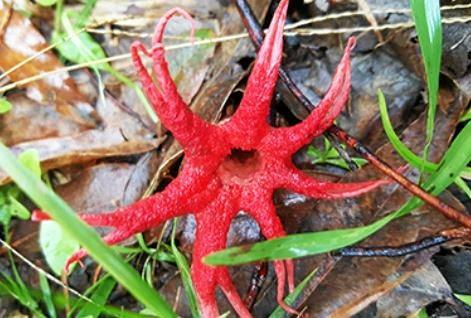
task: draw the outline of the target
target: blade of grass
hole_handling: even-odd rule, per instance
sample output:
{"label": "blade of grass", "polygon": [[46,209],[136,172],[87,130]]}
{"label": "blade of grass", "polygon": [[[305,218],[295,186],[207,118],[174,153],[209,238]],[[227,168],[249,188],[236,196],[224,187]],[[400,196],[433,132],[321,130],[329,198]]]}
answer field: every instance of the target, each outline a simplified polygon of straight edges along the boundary
{"label": "blade of grass", "polygon": [[419,318],[428,318],[429,316],[426,311],[425,308],[423,308],[418,312],[416,317]]}
{"label": "blade of grass", "polygon": [[175,238],[176,230],[178,219],[175,219],[173,226],[171,240],[171,248],[174,255],[177,266],[180,272],[185,292],[190,308],[193,317],[198,318],[200,317],[200,312],[199,312],[197,299],[190,273],[190,268],[188,263],[184,255],[178,249],[175,244]]}
{"label": "blade of grass", "polygon": [[[303,290],[308,283],[316,273],[318,269],[316,268],[309,274],[303,279],[303,281],[298,284],[293,292],[288,295],[284,300],[287,305],[291,306],[299,295]],[[287,313],[279,306],[270,314],[269,318],[281,318],[285,317],[285,313]]]}
{"label": "blade of grass", "polygon": [[280,259],[300,258],[301,257],[323,253],[338,249],[346,246],[354,244],[368,237],[380,229],[396,217],[396,214],[391,214],[386,217],[366,226],[349,229],[343,229],[303,234],[295,234],[254,244],[250,246],[233,247],[222,251],[211,254],[204,258],[204,262],[209,265],[237,265],[257,261],[270,261]]}
{"label": "blade of grass", "polygon": [[38,305],[36,301],[30,296],[27,289],[25,293],[25,287],[22,282],[12,278],[0,272],[0,291],[5,295],[13,298],[17,300],[18,302],[29,310],[37,317],[42,318],[46,318],[38,309]]}
{"label": "blade of grass", "polygon": [[460,122],[462,122],[466,121],[471,120],[471,109],[470,109],[460,118]]}
{"label": "blade of grass", "polygon": [[[388,138],[391,143],[400,156],[411,165],[417,168],[423,168],[426,172],[431,173],[435,171],[439,168],[439,165],[422,159],[418,156],[407,147],[400,139],[393,127],[388,114],[386,100],[384,95],[380,89],[377,92],[380,115],[383,127]],[[465,182],[458,175],[454,182],[459,188],[471,198],[471,191]],[[463,170],[462,174],[471,174],[471,168],[465,167]]]}
{"label": "blade of grass", "polygon": [[[96,304],[90,303],[91,305],[101,309],[103,313],[107,315],[106,317],[131,318],[141,318],[144,316],[139,314],[119,308],[111,306],[103,306]],[[57,310],[62,310],[66,308],[66,304],[68,301],[63,293],[52,293],[52,299]],[[36,299],[41,299],[42,295],[40,290],[34,290],[34,288],[31,292]],[[70,299],[70,303],[74,306],[76,306],[78,302],[81,302],[81,300],[74,297]],[[75,316],[69,312],[67,316],[68,318],[71,317],[75,318]]]}
{"label": "blade of grass", "polygon": [[471,295],[454,294],[455,296],[456,297],[467,305],[470,306],[471,306]]}
{"label": "blade of grass", "polygon": [[39,273],[39,283],[41,291],[42,297],[42,299],[44,303],[48,313],[48,317],[52,318],[56,318],[58,316],[57,315],[52,298],[52,295],[50,287],[47,278],[41,273]]}
{"label": "blade of grass", "polygon": [[94,303],[88,303],[77,313],[76,317],[79,318],[94,317],[98,317],[103,312],[103,308],[96,306],[96,304],[101,305],[105,305],[106,302],[116,285],[116,281],[111,277],[107,277],[99,282],[98,285],[93,293],[90,297]]}
{"label": "blade of grass", "polygon": [[0,278],[1,285],[8,293],[11,296],[18,300],[21,304],[27,308],[37,317],[42,318],[46,316],[40,311],[38,303],[31,294],[30,289],[27,288],[18,271],[11,252],[9,249],[7,253],[10,264],[12,274],[8,276],[1,272],[0,273]]}
{"label": "blade of grass", "polygon": [[[234,247],[211,254],[203,259],[209,265],[236,265],[249,262],[296,258],[328,252],[357,243],[376,232],[391,221],[407,214],[424,203],[415,196],[398,210],[379,220],[369,225],[355,228],[291,235],[281,238],[267,241],[248,246]],[[449,186],[470,161],[471,157],[471,148],[468,144],[471,139],[471,121],[463,129],[454,140],[442,160],[437,169],[424,184],[425,189],[434,195],[438,195]]]}
{"label": "blade of grass", "polygon": [[423,154],[423,161],[427,160],[429,148],[432,141],[437,103],[438,96],[439,80],[442,46],[442,28],[440,6],[439,0],[411,0],[410,4],[421,51],[424,62],[425,71],[427,79],[428,99],[428,111],[426,129],[426,142]]}
{"label": "blade of grass", "polygon": [[40,180],[20,165],[7,147],[0,143],[0,166],[33,201],[42,209],[48,212],[53,219],[58,223],[69,236],[75,238],[89,253],[99,263],[120,283],[132,294],[147,307],[163,317],[176,317],[170,306],[151,288],[144,282],[140,278],[138,274],[130,265],[123,261],[119,255],[109,247],[105,245],[96,232],[80,220],[69,206]]}

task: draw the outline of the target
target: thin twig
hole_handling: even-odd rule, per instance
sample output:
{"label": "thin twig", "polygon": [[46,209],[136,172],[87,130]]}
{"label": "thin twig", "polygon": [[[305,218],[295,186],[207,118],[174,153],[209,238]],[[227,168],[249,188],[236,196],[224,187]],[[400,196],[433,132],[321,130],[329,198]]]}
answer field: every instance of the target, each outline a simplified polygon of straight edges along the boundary
{"label": "thin twig", "polygon": [[[361,10],[365,11],[364,15],[367,20],[371,25],[371,26],[376,27],[378,26],[378,23],[375,17],[366,0],[357,0],[358,5]],[[383,43],[384,39],[380,31],[379,30],[375,30],[374,32],[377,39],[379,43]]]}
{"label": "thin twig", "polygon": [[268,262],[262,262],[257,264],[254,268],[249,287],[244,298],[244,302],[249,310],[252,310],[256,300],[265,281],[268,273]]}
{"label": "thin twig", "polygon": [[[394,23],[390,24],[386,24],[375,26],[365,26],[353,27],[337,28],[333,29],[329,28],[325,29],[310,28],[302,29],[300,28],[285,32],[285,36],[299,36],[306,37],[316,35],[326,35],[335,34],[352,33],[372,31],[378,31],[398,29],[405,29],[414,27],[415,24],[410,21],[408,22]],[[442,24],[466,23],[471,21],[471,16],[461,16],[463,17],[458,17],[442,19]]]}
{"label": "thin twig", "polygon": [[[448,205],[437,198],[431,195],[417,185],[410,181],[386,163],[376,156],[357,140],[334,124],[328,131],[354,149],[374,166],[384,174],[397,182],[410,192],[438,210],[447,217],[471,229],[471,216],[464,214]],[[263,31],[257,19],[251,9],[246,0],[234,0],[241,15],[242,20],[248,31],[250,37],[257,50],[259,49],[263,40]],[[304,106],[306,110],[310,111],[315,107],[297,86],[284,69],[281,67],[279,72],[281,80],[286,86],[292,95]]]}
{"label": "thin twig", "polygon": [[[110,57],[104,58],[84,63],[77,64],[70,66],[39,74],[14,82],[4,86],[0,88],[0,94],[23,85],[45,78],[49,76],[64,72],[68,72],[76,70],[83,68],[110,62],[127,59],[131,57],[131,53],[126,53],[124,54],[117,55]],[[172,45],[165,46],[165,50],[169,51],[201,45],[207,45],[219,43],[234,40],[241,39],[248,36],[245,34],[237,34],[216,38],[196,41]]]}
{"label": "thin twig", "polygon": [[[72,71],[84,68],[109,62],[113,62],[130,58],[130,53],[126,53],[109,57],[65,67],[36,75],[26,78],[20,80],[0,87],[0,94],[23,85],[36,81],[41,80],[45,78],[59,73]],[[377,26],[370,26],[346,28],[302,29],[284,32],[286,36],[302,36],[323,35],[362,32],[380,30],[395,29],[410,28],[415,25],[411,22],[388,24]],[[238,33],[240,34],[229,35],[210,39],[206,39],[192,42],[188,42],[166,46],[165,50],[169,51],[203,45],[207,45],[242,39],[248,37],[247,33]],[[10,73],[26,64],[37,57],[55,47],[57,44],[48,47],[19,63],[22,65],[14,66],[12,70],[7,70],[6,73]],[[443,19],[442,23],[448,24],[459,23],[465,23],[471,21],[471,16]],[[293,30],[293,25],[286,26],[285,30]],[[81,30],[77,32],[83,32]]]}
{"label": "thin twig", "polygon": [[[51,50],[55,48],[59,45],[71,39],[72,35],[70,35],[46,47],[25,59],[4,72],[0,75],[0,80],[1,80],[6,77],[13,72],[24,66],[24,65],[28,63]],[[79,34],[84,31],[86,29],[82,29],[77,31],[74,35],[75,35]]]}
{"label": "thin twig", "polygon": [[355,257],[399,257],[419,252],[432,247],[442,245],[442,244],[455,239],[470,237],[471,233],[471,229],[467,228],[456,228],[454,229],[441,231],[438,235],[430,236],[414,242],[405,244],[398,246],[362,247],[347,247],[333,253],[334,256]]}
{"label": "thin twig", "polygon": [[[298,22],[293,23],[286,26],[285,30],[295,29],[305,25],[331,20],[335,20],[343,18],[355,16],[360,15],[365,15],[369,12],[362,10],[358,10],[356,11],[347,11],[338,13],[334,13],[322,16],[315,17],[298,21]],[[370,10],[374,15],[397,14],[409,14],[410,16],[411,10],[409,9],[405,9],[386,8],[379,10]],[[467,9],[471,8],[471,3],[469,4],[442,6],[440,10],[444,12],[452,10],[460,10]]]}
{"label": "thin twig", "polygon": [[[92,28],[98,25],[103,25],[107,24],[122,27],[127,27],[134,26],[128,22],[138,19],[141,24],[153,23],[156,18],[148,18],[138,17],[127,14],[122,14],[124,15],[109,17],[93,17],[96,19],[86,27]],[[368,12],[365,11],[360,9],[361,10],[338,12],[340,13],[332,13],[303,20],[294,23],[287,26],[289,28],[296,28],[301,26],[325,21],[364,15]],[[372,15],[382,15],[393,14],[410,15],[411,11],[409,8],[380,8],[382,9],[371,10]],[[451,5],[443,6],[439,9],[444,13],[448,11],[468,9],[471,8],[471,4],[459,4],[455,5]]]}

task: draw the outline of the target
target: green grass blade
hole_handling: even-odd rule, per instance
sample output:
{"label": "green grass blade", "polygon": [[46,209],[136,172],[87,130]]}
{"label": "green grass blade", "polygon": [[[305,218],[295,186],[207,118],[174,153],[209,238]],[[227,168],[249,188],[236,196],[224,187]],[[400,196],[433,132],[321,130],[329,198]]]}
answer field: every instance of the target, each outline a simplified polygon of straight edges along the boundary
{"label": "green grass blade", "polygon": [[434,172],[438,167],[438,165],[427,161],[423,162],[422,158],[418,156],[413,152],[402,142],[397,134],[396,134],[389,117],[385,97],[382,91],[378,90],[377,92],[378,102],[380,112],[380,116],[382,123],[383,127],[388,138],[391,143],[400,156],[410,164],[415,167],[420,168],[423,164],[423,166],[427,172]]}
{"label": "green grass blade", "polygon": [[122,260],[120,256],[103,242],[96,232],[80,220],[69,206],[40,180],[30,172],[19,164],[7,147],[0,143],[0,166],[15,182],[22,190],[27,195],[42,209],[48,212],[53,219],[58,223],[69,236],[75,238],[89,253],[100,264],[139,301],[159,315],[163,317],[176,317],[170,306],[156,292],[140,279],[139,274],[128,264]]}
{"label": "green grass blade", "polygon": [[[471,122],[466,124],[466,125],[454,140],[445,154],[441,162],[437,171],[431,175],[429,179],[423,184],[424,189],[434,195],[438,195],[447,188],[466,167],[471,159],[471,148],[468,144],[471,139]],[[400,210],[400,215],[404,215],[423,204],[421,200],[417,198],[411,198]]]}
{"label": "green grass blade", "polygon": [[173,227],[171,241],[171,248],[174,255],[177,266],[180,272],[184,288],[188,301],[190,309],[192,313],[192,317],[197,318],[201,317],[199,312],[197,299],[190,273],[190,268],[187,261],[185,257],[178,249],[175,244],[175,233],[177,225],[178,220],[176,219]]}
{"label": "green grass blade", "polygon": [[[309,274],[308,274],[298,286],[296,286],[295,290],[287,296],[284,300],[287,305],[291,306],[306,286],[308,283],[316,273],[318,269],[316,268]],[[285,317],[286,312],[279,306],[270,314],[269,318],[281,318]]]}
{"label": "green grass blade", "polygon": [[[396,133],[393,127],[388,114],[386,102],[384,95],[380,89],[377,93],[381,120],[383,127],[388,138],[391,143],[400,156],[411,165],[417,168],[423,168],[427,172],[431,173],[436,171],[439,167],[439,165],[425,160],[425,161],[409,149],[400,139]],[[458,176],[457,176],[454,182],[464,193],[471,197],[471,191],[465,182]],[[468,167],[464,167],[462,173],[467,174],[471,173],[471,169]]]}
{"label": "green grass blade", "polygon": [[470,200],[471,198],[471,190],[466,182],[460,177],[459,177],[454,180],[455,184],[461,191],[467,195]]}
{"label": "green grass blade", "polygon": [[471,295],[454,294],[455,296],[456,297],[467,305],[470,306],[471,306]]}
{"label": "green grass blade", "polygon": [[98,287],[94,291],[90,298],[95,303],[88,303],[77,313],[76,318],[97,317],[103,312],[103,308],[95,305],[101,305],[99,306],[105,305],[106,302],[116,285],[116,281],[111,277],[107,277],[100,282]]}
{"label": "green grass blade", "polygon": [[426,311],[425,308],[422,308],[417,314],[416,318],[428,318],[429,316]]}
{"label": "green grass blade", "polygon": [[334,230],[303,234],[296,234],[266,241],[247,246],[234,247],[218,252],[209,255],[204,258],[204,262],[210,265],[237,265],[261,260],[266,261],[270,261],[278,259],[286,259],[297,258],[324,253],[357,243],[371,235],[395,218],[395,214],[391,214],[386,217],[366,226],[355,228]]}
{"label": "green grass blade", "polygon": [[58,316],[57,315],[52,298],[52,295],[50,287],[47,279],[44,274],[40,273],[39,274],[39,280],[42,297],[42,299],[44,303],[48,313],[48,317],[52,318],[56,318]]}
{"label": "green grass blade", "polygon": [[422,56],[424,61],[425,71],[427,77],[428,99],[428,110],[426,130],[426,144],[424,150],[424,161],[428,156],[428,150],[433,136],[435,116],[437,103],[442,46],[442,27],[440,11],[440,5],[439,0],[411,0],[410,3],[420,46]]}

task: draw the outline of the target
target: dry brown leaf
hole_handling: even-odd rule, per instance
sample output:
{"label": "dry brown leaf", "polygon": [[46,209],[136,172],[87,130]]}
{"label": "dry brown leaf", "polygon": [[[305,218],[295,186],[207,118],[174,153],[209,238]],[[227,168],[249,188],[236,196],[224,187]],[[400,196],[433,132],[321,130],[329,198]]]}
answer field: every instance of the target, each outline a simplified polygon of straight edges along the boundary
{"label": "dry brown leaf", "polygon": [[[57,111],[69,119],[90,128],[95,126],[94,111],[86,97],[79,92],[71,77],[67,73],[61,72],[37,81],[32,82],[26,85],[26,93],[29,98],[43,104],[56,105]],[[34,55],[48,46],[48,44],[42,35],[38,32],[29,19],[14,11],[13,11],[7,25],[5,27],[4,33],[0,43],[0,67],[4,72],[26,59]],[[59,69],[64,66],[51,51],[41,55],[8,75],[11,81],[16,81],[43,73]],[[7,9],[0,1],[0,15],[4,15]]]}
{"label": "dry brown leaf", "polygon": [[[37,149],[43,171],[98,159],[116,156],[123,156],[142,153],[155,149],[161,142],[159,139],[146,140],[142,139],[132,140],[127,140],[118,128],[110,128],[102,131],[98,130],[89,130],[76,135],[64,137],[46,139],[30,142],[23,143],[10,148],[14,153],[18,154],[28,149]],[[9,181],[9,177],[2,171],[0,171],[0,184],[4,184]]]}
{"label": "dry brown leaf", "polygon": [[412,274],[405,282],[401,284],[389,293],[379,298],[376,305],[377,311],[376,317],[408,317],[433,302],[438,301],[445,301],[452,298],[452,292],[450,287],[445,279],[438,269],[431,261],[427,261],[425,264]]}
{"label": "dry brown leaf", "polygon": [[8,100],[13,106],[9,112],[0,116],[0,141],[7,145],[14,145],[19,143],[46,138],[77,134],[83,130],[83,126],[63,116],[57,112],[55,106],[47,104],[41,105],[34,101],[20,94],[17,94],[8,96]]}

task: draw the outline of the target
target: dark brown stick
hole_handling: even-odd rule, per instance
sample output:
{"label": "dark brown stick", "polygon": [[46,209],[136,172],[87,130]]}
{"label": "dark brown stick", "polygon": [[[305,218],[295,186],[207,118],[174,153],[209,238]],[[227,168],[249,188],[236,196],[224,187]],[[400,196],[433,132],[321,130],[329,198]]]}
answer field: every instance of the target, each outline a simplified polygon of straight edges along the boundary
{"label": "dark brown stick", "polygon": [[415,253],[432,247],[437,246],[454,239],[469,237],[471,233],[471,230],[467,228],[458,228],[456,229],[441,231],[438,235],[427,237],[417,241],[397,246],[366,247],[351,247],[343,248],[333,253],[334,256],[357,257],[399,257]]}
{"label": "dark brown stick", "polygon": [[[425,202],[438,210],[448,218],[453,220],[471,229],[471,216],[465,214],[451,207],[437,198],[431,195],[396,171],[386,163],[377,157],[356,139],[334,124],[328,131],[330,133],[357,151],[362,156],[385,175],[396,181],[407,190]],[[243,22],[256,49],[259,49],[263,40],[263,31],[246,0],[233,0],[239,11]],[[310,111],[315,107],[305,95],[301,91],[283,68],[280,68],[279,74],[282,82],[291,93],[306,109]]]}
{"label": "dark brown stick", "polygon": [[251,311],[260,292],[262,286],[266,279],[268,272],[268,263],[262,262],[255,266],[253,274],[251,279],[250,284],[245,297],[244,302],[249,310]]}

